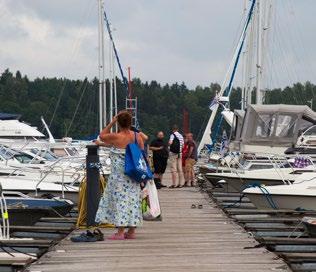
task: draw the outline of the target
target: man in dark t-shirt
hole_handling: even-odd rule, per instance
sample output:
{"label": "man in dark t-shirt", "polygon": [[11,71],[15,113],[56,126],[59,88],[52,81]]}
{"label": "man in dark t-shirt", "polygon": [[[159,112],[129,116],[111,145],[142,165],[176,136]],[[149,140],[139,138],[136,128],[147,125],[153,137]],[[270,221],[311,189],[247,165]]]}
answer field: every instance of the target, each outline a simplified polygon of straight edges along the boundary
{"label": "man in dark t-shirt", "polygon": [[154,175],[154,179],[157,189],[159,189],[166,186],[162,184],[162,179],[166,169],[169,153],[167,144],[164,141],[164,133],[160,130],[157,134],[157,138],[151,142],[149,149],[152,150],[153,154]]}

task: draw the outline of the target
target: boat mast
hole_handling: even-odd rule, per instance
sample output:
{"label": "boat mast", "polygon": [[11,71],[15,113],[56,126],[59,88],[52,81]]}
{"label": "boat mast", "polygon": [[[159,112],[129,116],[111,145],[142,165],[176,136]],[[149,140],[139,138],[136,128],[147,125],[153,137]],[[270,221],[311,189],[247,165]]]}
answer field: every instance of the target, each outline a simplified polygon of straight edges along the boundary
{"label": "boat mast", "polygon": [[[113,49],[112,42],[110,39],[109,44],[109,72],[110,90],[110,102],[109,117],[111,121],[113,118],[113,61]],[[111,130],[112,132],[112,127]]]}
{"label": "boat mast", "polygon": [[[246,84],[247,80],[246,77],[247,63],[246,65],[247,60],[247,56],[249,48],[248,42],[245,49],[242,54],[242,82],[241,101],[241,110],[244,110],[246,107]],[[245,16],[247,9],[247,0],[244,0],[243,17]]]}
{"label": "boat mast", "polygon": [[[116,77],[115,64],[113,51],[112,50],[113,62],[113,80],[114,96],[114,116],[116,116],[118,112],[117,99],[117,90]],[[118,126],[116,122],[115,127],[115,132],[118,132]]]}
{"label": "boat mast", "polygon": [[261,88],[262,70],[262,29],[263,31],[262,24],[262,0],[257,0],[257,11],[256,15],[257,29],[257,55],[256,74],[256,104],[262,104],[262,92]]}
{"label": "boat mast", "polygon": [[104,66],[105,62],[104,57],[104,34],[103,13],[104,7],[103,0],[98,0],[98,66],[99,88],[99,128],[100,132],[103,128],[103,127],[106,122],[106,97],[105,76],[105,70]]}
{"label": "boat mast", "polygon": [[105,68],[105,35],[104,30],[105,32],[104,25],[103,15],[104,11],[104,4],[103,0],[102,0],[101,7],[101,15],[100,13],[101,19],[101,25],[102,29],[101,34],[102,48],[101,52],[102,56],[102,85],[103,103],[103,126],[106,126],[107,122],[107,100],[106,87]]}

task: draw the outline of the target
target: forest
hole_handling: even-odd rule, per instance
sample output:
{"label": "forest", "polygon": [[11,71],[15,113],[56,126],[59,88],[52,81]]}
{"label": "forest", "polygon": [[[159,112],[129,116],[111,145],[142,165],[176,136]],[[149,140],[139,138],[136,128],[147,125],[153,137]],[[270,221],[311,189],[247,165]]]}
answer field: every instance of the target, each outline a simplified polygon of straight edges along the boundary
{"label": "forest", "polygon": [[[41,115],[45,119],[55,138],[61,138],[66,136],[78,139],[85,139],[98,132],[98,79],[71,80],[64,78],[38,78],[31,80],[19,71],[13,73],[7,69],[0,75],[0,112],[22,114],[21,120],[36,126],[42,130]],[[189,128],[197,140],[202,136],[206,123],[211,113],[209,105],[213,97],[220,87],[217,83],[213,83],[206,87],[198,86],[194,89],[188,89],[184,83],[178,83],[162,85],[156,81],[144,82],[137,78],[132,81],[133,94],[138,98],[138,118],[139,124],[143,131],[151,137],[159,130],[169,133],[171,126],[176,123],[182,129],[184,108],[189,114]],[[266,90],[265,95],[265,103],[272,104],[288,104],[313,105],[314,111],[316,107],[316,85],[306,81],[306,83],[297,83],[282,89]],[[125,108],[126,88],[121,80],[117,79],[118,105],[119,110]],[[230,109],[240,109],[241,89],[236,87],[231,94]]]}

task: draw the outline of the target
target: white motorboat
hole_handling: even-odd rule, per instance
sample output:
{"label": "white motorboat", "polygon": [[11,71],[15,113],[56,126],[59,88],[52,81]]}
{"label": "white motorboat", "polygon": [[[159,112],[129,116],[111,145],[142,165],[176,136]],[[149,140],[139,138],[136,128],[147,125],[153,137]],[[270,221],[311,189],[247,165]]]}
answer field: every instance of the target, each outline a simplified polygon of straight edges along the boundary
{"label": "white motorboat", "polygon": [[39,197],[43,195],[52,195],[58,197],[71,200],[72,202],[77,203],[78,201],[78,197],[79,187],[69,185],[65,184],[64,185],[60,184],[56,184],[48,182],[43,182],[33,181],[25,179],[13,177],[0,177],[0,183],[4,191],[17,191],[29,196],[34,196]]}
{"label": "white motorboat", "polygon": [[246,187],[250,184],[275,185],[280,185],[286,182],[292,183],[295,179],[300,174],[291,168],[281,168],[276,171],[273,167],[273,165],[271,165],[265,169],[247,170],[243,170],[239,169],[231,170],[228,174],[227,172],[217,173],[209,173],[205,174],[205,177],[214,184],[218,183],[218,182],[223,180],[227,183],[229,187],[235,190],[240,192]]}
{"label": "white motorboat", "polygon": [[294,210],[298,209],[309,210],[316,210],[316,172],[311,172],[309,173],[303,173],[299,176],[298,176],[293,184],[272,186],[267,186],[248,188],[243,191],[246,197],[248,197],[255,206],[259,209],[289,209]]}
{"label": "white motorboat", "polygon": [[[42,180],[46,182],[62,183],[66,183],[70,184],[81,181],[85,174],[84,167],[85,159],[83,156],[81,159],[76,157],[55,159],[54,161],[45,159],[37,155],[35,155],[31,152],[18,152],[14,150],[0,146],[0,176],[14,176],[37,181]],[[54,158],[51,153],[49,157]],[[47,158],[49,153],[45,153]]]}

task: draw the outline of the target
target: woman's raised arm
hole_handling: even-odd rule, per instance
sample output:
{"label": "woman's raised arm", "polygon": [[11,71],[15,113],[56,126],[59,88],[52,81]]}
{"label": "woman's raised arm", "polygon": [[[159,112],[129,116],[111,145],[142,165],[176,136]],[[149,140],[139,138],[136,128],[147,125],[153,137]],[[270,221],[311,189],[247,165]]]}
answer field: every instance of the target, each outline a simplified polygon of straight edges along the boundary
{"label": "woman's raised arm", "polygon": [[115,116],[112,120],[100,133],[100,138],[104,143],[112,145],[117,137],[116,133],[111,133],[111,129],[115,124],[117,121],[117,117]]}

